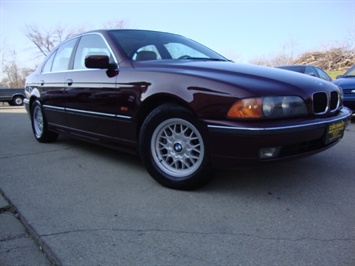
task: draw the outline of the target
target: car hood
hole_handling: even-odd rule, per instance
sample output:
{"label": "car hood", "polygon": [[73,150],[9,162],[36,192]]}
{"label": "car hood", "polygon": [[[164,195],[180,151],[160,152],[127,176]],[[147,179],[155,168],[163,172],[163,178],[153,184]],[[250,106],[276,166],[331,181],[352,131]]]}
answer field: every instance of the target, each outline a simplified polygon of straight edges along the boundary
{"label": "car hood", "polygon": [[343,89],[355,89],[355,78],[351,77],[347,78],[341,78],[333,81],[334,84],[342,88]]}
{"label": "car hood", "polygon": [[141,70],[162,72],[166,73],[192,76],[216,81],[246,90],[252,89],[254,94],[264,95],[269,93],[282,95],[286,89],[292,89],[294,94],[299,94],[308,95],[318,91],[337,90],[337,86],[327,81],[291,71],[274,68],[243,64],[239,64],[231,62],[209,61],[193,61],[161,60],[163,61],[137,62],[134,63],[134,67]]}

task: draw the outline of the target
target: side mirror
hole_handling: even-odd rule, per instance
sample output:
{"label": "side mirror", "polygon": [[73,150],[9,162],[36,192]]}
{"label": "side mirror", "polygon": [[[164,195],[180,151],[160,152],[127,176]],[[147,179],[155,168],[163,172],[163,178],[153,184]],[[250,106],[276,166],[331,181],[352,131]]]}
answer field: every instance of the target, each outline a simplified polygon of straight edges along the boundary
{"label": "side mirror", "polygon": [[109,61],[109,57],[104,55],[92,55],[85,58],[85,65],[87,68],[91,68],[108,69],[110,66]]}
{"label": "side mirror", "polygon": [[109,56],[103,55],[92,55],[85,58],[85,66],[88,68],[93,69],[91,68],[98,69],[107,69],[106,73],[108,77],[112,78],[118,75],[118,68],[117,64],[112,64],[111,65]]}

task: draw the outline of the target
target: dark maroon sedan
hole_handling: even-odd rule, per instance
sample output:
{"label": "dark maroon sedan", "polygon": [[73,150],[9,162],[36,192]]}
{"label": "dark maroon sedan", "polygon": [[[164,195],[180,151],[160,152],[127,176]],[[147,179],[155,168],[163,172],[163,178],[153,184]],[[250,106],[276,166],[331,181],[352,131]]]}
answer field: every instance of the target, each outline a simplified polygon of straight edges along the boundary
{"label": "dark maroon sedan", "polygon": [[149,173],[162,185],[177,189],[195,189],[208,181],[212,167],[235,167],[298,157],[320,152],[336,144],[342,137],[351,113],[342,103],[342,93],[336,85],[319,79],[278,69],[236,64],[202,45],[182,36],[160,32],[136,30],[102,30],[84,33],[60,44],[37,70],[27,78],[25,105],[31,119],[35,138],[40,142],[51,142],[56,140],[59,134],[64,134],[124,151],[139,154]]}

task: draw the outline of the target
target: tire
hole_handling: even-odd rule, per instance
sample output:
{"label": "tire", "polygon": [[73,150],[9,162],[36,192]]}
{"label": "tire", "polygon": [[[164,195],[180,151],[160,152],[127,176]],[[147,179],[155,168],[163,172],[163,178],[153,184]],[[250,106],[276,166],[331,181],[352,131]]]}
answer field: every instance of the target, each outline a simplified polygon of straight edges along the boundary
{"label": "tire", "polygon": [[13,106],[19,106],[23,105],[24,102],[23,101],[24,98],[21,96],[15,96],[12,100],[10,105]]}
{"label": "tire", "polygon": [[48,124],[44,115],[42,107],[39,101],[37,99],[33,104],[31,108],[31,122],[34,135],[37,141],[41,142],[42,143],[48,143],[56,141],[58,137],[58,134],[49,130],[48,128]]}
{"label": "tire", "polygon": [[209,181],[211,175],[208,151],[202,132],[198,125],[197,119],[187,110],[178,105],[168,103],[161,105],[151,112],[145,120],[142,126],[139,136],[139,150],[142,161],[150,175],[158,182],[162,185],[169,188],[181,190],[192,190],[200,187]]}

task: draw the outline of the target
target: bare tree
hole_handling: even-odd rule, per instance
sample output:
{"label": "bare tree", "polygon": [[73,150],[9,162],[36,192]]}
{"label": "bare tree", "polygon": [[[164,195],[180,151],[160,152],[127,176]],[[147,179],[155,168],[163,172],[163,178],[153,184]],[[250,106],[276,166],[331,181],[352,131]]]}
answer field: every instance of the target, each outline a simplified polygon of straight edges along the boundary
{"label": "bare tree", "polygon": [[280,50],[277,54],[273,53],[269,54],[269,56],[264,56],[250,60],[250,63],[258,65],[270,66],[270,67],[283,65],[287,65],[292,64],[295,58],[295,49],[297,45],[296,41],[292,39],[282,45]]}
{"label": "bare tree", "polygon": [[[46,29],[42,28],[37,25],[26,25],[24,31],[25,36],[27,37],[37,50],[37,55],[44,57],[48,55],[54,47],[63,41],[72,37],[82,32],[86,31],[86,27],[77,27],[69,29],[60,25],[58,25],[52,29]],[[19,67],[17,62],[16,51],[11,52],[2,48],[6,46],[2,44],[0,47],[0,65],[1,67],[0,86],[12,88],[17,87],[23,87],[25,82],[25,77],[34,70],[27,68],[23,68]],[[112,20],[103,24],[103,27],[108,28],[126,28],[128,24],[128,20]],[[11,58],[11,60],[5,60],[5,58]]]}
{"label": "bare tree", "polygon": [[[86,27],[76,27],[71,29],[58,25],[55,28],[48,30],[41,28],[37,25],[26,25],[24,32],[26,37],[30,40],[39,51],[42,56],[47,56],[53,48],[63,41],[72,37],[82,32],[86,31]],[[104,23],[103,26],[105,28],[126,28],[128,24],[128,20],[114,20]]]}
{"label": "bare tree", "polygon": [[3,64],[2,69],[2,74],[1,85],[2,87],[13,88],[22,88],[24,85],[26,76],[32,71],[31,69],[27,68],[20,68],[17,63],[17,56],[15,51],[13,51],[11,56],[12,60],[11,61],[7,61]]}
{"label": "bare tree", "polygon": [[4,79],[5,75],[3,71],[5,67],[6,62],[5,58],[7,58],[9,53],[7,52],[9,52],[8,48],[9,46],[7,43],[7,42],[3,36],[0,36],[0,83],[0,87],[5,87],[2,81]]}
{"label": "bare tree", "polygon": [[69,30],[64,27],[60,25],[51,30],[46,30],[42,29],[37,25],[26,25],[25,30],[25,36],[32,42],[42,55],[47,56],[53,48],[61,42],[81,32],[81,29],[73,29]]}
{"label": "bare tree", "polygon": [[128,28],[129,23],[127,19],[123,19],[125,20],[112,20],[107,22],[103,24],[103,27],[107,29],[121,29]]}
{"label": "bare tree", "polygon": [[346,37],[346,41],[348,49],[349,50],[351,50],[354,54],[355,50],[355,27],[348,29],[348,33]]}
{"label": "bare tree", "polygon": [[250,61],[251,64],[267,66],[271,67],[284,65],[288,65],[293,64],[294,58],[290,55],[283,53],[277,55],[271,54],[267,57],[265,57],[265,56],[252,59]]}

